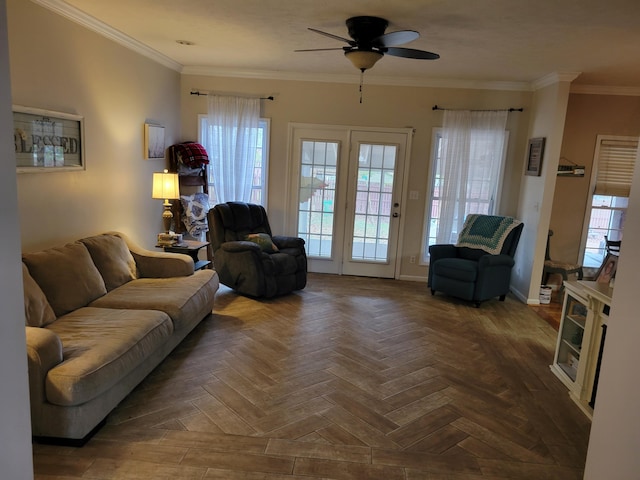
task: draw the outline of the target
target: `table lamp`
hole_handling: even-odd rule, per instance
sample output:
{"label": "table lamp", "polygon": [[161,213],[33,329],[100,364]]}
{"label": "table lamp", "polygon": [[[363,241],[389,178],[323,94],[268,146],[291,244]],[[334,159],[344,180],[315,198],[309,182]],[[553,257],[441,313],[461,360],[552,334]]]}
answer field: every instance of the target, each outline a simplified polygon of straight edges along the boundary
{"label": "table lamp", "polygon": [[172,206],[169,199],[179,199],[179,188],[178,173],[168,173],[167,168],[163,172],[157,172],[153,173],[153,177],[152,198],[157,199],[164,199],[163,205],[164,209],[162,215],[165,233],[169,233],[170,231],[173,214],[171,210]]}

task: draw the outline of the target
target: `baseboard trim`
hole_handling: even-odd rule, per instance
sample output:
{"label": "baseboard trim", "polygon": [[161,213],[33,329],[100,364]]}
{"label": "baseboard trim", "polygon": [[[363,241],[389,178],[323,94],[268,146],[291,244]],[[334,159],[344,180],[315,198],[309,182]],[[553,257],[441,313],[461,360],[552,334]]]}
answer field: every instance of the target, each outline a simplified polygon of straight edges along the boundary
{"label": "baseboard trim", "polygon": [[427,278],[423,276],[402,275],[401,275],[397,278],[398,280],[411,281],[423,283],[427,283]]}

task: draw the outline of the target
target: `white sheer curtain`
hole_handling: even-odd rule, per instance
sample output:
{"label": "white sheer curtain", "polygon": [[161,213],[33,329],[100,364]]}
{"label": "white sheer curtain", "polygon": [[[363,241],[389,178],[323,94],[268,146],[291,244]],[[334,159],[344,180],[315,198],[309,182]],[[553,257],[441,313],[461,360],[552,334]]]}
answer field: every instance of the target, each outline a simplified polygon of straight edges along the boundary
{"label": "white sheer curtain", "polygon": [[441,200],[440,215],[436,237],[436,243],[455,243],[467,215],[472,213],[495,214],[497,192],[502,174],[502,162],[506,136],[505,131],[508,111],[466,111],[446,110],[444,116],[439,170],[441,175],[440,196]]}
{"label": "white sheer curtain", "polygon": [[258,145],[258,132],[260,113],[260,98],[251,98],[214,95],[210,94],[208,98],[208,130],[204,133],[203,143],[209,155],[210,161],[209,167],[210,177],[215,189],[214,195],[216,204],[230,201],[250,201],[255,162]]}

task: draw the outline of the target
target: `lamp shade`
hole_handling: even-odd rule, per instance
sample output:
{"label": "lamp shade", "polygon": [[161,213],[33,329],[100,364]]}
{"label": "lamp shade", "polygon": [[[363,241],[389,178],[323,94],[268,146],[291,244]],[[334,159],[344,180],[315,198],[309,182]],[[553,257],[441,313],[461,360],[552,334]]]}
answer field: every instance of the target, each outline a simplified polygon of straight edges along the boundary
{"label": "lamp shade", "polygon": [[169,173],[165,168],[164,172],[159,172],[153,173],[153,177],[152,198],[157,199],[179,199],[179,188],[178,173]]}
{"label": "lamp shade", "polygon": [[379,52],[368,50],[348,50],[350,51],[345,51],[345,55],[358,70],[364,71],[373,67],[377,61],[383,57],[383,54]]}

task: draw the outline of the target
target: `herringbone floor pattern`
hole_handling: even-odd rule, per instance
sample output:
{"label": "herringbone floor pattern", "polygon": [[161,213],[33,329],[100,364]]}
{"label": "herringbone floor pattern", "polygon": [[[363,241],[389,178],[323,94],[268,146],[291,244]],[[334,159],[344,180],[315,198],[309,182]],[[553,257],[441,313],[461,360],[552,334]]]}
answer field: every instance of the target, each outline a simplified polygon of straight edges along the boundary
{"label": "herringbone floor pattern", "polygon": [[509,296],[505,302],[488,301],[479,308],[441,295],[431,296],[423,283],[311,274],[306,290],[275,299],[259,301],[239,296],[222,286],[217,296],[215,311],[108,417],[107,424],[82,448],[34,444],[34,464],[37,479],[239,479],[260,480],[359,479],[410,480],[463,479],[581,479],[590,424],[549,369],[556,338],[555,330],[526,306]]}

